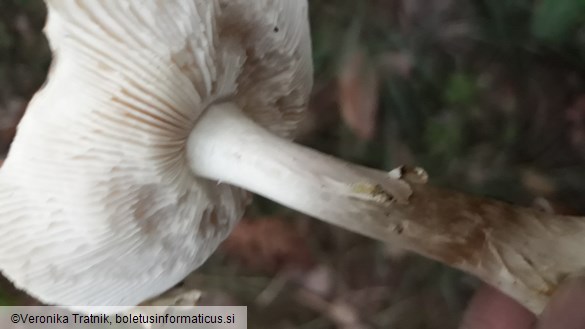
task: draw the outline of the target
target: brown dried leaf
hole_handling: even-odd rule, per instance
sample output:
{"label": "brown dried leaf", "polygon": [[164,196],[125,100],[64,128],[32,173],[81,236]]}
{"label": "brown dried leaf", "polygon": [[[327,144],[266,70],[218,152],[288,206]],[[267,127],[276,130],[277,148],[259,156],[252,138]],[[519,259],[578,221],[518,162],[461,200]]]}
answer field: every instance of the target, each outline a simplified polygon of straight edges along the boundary
{"label": "brown dried leaf", "polygon": [[305,238],[285,219],[275,217],[252,220],[243,219],[238,225],[227,240],[222,244],[221,248],[228,256],[235,259],[251,269],[272,273],[276,273],[285,269],[297,269],[306,270],[312,267],[315,263]]}
{"label": "brown dried leaf", "polygon": [[342,117],[350,129],[360,138],[364,140],[369,140],[374,137],[376,126],[376,119],[378,108],[378,94],[379,84],[378,77],[374,68],[367,62],[367,58],[363,51],[358,50],[350,55],[341,70],[339,80],[339,99]]}

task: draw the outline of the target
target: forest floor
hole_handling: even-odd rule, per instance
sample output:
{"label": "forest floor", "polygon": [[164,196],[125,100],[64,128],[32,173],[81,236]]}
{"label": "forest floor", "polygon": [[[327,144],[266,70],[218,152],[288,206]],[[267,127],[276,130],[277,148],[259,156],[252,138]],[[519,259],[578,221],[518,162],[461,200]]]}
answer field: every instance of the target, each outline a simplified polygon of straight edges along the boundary
{"label": "forest floor", "polygon": [[[465,0],[310,0],[315,72],[315,86],[308,117],[297,140],[316,149],[357,163],[388,170],[403,164],[415,164],[428,170],[430,183],[528,206],[544,207],[562,213],[581,214],[585,212],[585,24],[585,8],[580,0],[509,0],[505,1]],[[427,328],[431,329],[456,328],[470,295],[479,284],[475,279],[436,263],[316,221],[258,197],[247,215],[217,253],[190,278],[204,293],[202,303],[212,305],[248,305],[250,328]],[[5,154],[29,99],[45,80],[51,57],[42,32],[46,11],[41,0],[1,0],[0,5],[0,153]],[[36,304],[34,300],[14,290],[7,281],[0,282],[0,304]]]}

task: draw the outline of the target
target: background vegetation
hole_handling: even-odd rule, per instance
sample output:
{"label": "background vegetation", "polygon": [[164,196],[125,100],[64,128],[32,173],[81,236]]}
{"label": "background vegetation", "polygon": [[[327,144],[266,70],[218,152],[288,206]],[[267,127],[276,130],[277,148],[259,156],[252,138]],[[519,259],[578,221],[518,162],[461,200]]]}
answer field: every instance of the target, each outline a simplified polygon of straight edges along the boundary
{"label": "background vegetation", "polygon": [[[351,161],[386,170],[402,164],[416,164],[428,169],[432,183],[529,206],[573,214],[583,213],[585,144],[585,2],[581,0],[360,0],[310,0],[316,82],[308,120],[297,138],[300,142]],[[476,281],[451,269],[315,221],[258,198],[244,221],[206,266],[188,279],[205,292],[202,304],[248,304],[252,328],[455,328]],[[16,125],[31,96],[43,82],[51,57],[41,31],[44,21],[44,6],[41,0],[1,0],[0,5],[0,152],[7,152]],[[16,291],[5,280],[0,283],[0,304],[36,304],[34,300]]]}

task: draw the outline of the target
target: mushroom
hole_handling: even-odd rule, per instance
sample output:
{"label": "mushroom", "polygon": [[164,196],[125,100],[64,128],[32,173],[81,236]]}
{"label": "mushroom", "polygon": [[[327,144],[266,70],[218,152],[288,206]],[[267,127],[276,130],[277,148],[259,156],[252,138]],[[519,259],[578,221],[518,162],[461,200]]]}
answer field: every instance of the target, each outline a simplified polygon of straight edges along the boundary
{"label": "mushroom", "polygon": [[585,241],[583,219],[558,216],[428,186],[422,169],[403,167],[387,172],[350,164],[290,142],[307,103],[312,81],[311,52],[306,0],[170,0],[160,1],[46,0],[49,14],[45,30],[54,56],[47,84],[35,96],[21,122],[7,159],[0,171],[0,269],[14,284],[44,302],[87,312],[105,311],[102,306],[116,306],[120,312],[167,291],[201,265],[227,236],[249,203],[248,190],[314,217],[381,241],[392,243],[473,274],[513,297],[538,314],[555,288],[565,277],[584,273],[585,259],[579,248]]}

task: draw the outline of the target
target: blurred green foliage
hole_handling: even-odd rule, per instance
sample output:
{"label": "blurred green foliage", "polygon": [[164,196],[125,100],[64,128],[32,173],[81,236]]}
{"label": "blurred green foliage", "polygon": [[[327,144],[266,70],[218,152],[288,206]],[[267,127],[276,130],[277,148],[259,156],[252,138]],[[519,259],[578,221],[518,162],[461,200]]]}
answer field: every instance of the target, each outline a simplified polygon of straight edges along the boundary
{"label": "blurred green foliage", "polygon": [[[583,151],[570,142],[571,129],[565,114],[584,89],[583,24],[583,0],[564,0],[452,1],[446,0],[424,1],[393,1],[337,2],[324,0],[311,2],[314,39],[316,75],[321,85],[335,79],[348,42],[366,51],[380,75],[381,84],[378,137],[369,144],[376,144],[377,151],[389,155],[374,160],[363,157],[353,160],[381,167],[389,168],[405,160],[394,156],[389,135],[407,145],[412,157],[406,160],[422,165],[429,170],[435,182],[466,190],[494,195],[516,202],[527,203],[535,196],[518,179],[526,167],[534,167],[542,171],[569,167],[579,172],[582,168]],[[380,59],[390,54],[397,54],[409,60],[407,74],[397,69],[387,69]],[[507,186],[501,182],[503,176],[510,177],[519,188],[493,191],[493,185]],[[339,150],[322,147],[327,152],[338,154]],[[581,208],[581,202],[573,202],[572,207]],[[399,129],[398,136],[387,131]],[[559,190],[567,188],[559,183]],[[558,181],[552,174],[551,180]]]}
{"label": "blurred green foliage", "polygon": [[581,0],[541,0],[536,6],[532,19],[532,24],[531,29],[533,34],[537,39],[549,44],[556,45],[561,45],[575,40],[574,36],[578,33],[582,34],[584,31],[577,31],[585,26],[585,1]]}

